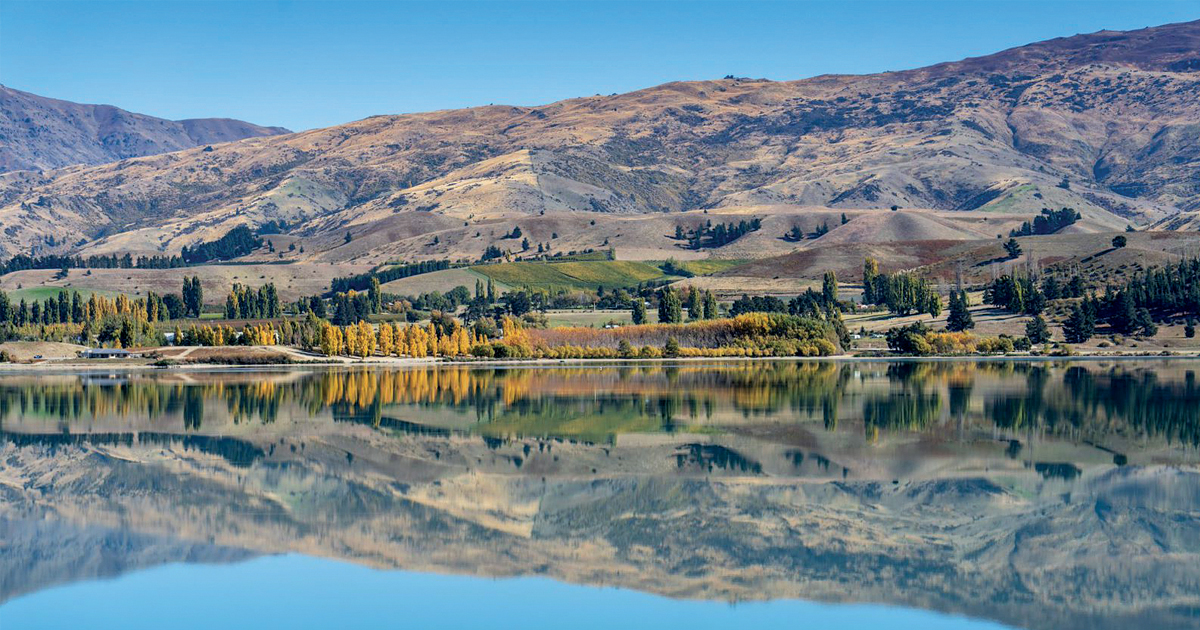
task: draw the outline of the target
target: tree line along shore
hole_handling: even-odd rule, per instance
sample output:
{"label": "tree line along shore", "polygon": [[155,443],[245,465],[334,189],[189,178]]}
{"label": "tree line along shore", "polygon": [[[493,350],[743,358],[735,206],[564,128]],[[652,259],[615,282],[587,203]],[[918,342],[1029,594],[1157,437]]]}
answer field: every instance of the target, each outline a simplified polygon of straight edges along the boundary
{"label": "tree line along shore", "polygon": [[[199,277],[185,278],[179,293],[111,296],[63,289],[40,300],[13,299],[0,291],[0,341],[62,342],[90,347],[150,350],[175,346],[287,346],[325,357],[443,357],[461,359],[589,359],[699,357],[821,357],[848,353],[912,355],[1073,354],[1072,346],[1097,338],[1154,340],[1161,325],[1182,324],[1185,338],[1195,338],[1195,321],[1200,315],[1200,260],[1189,259],[1139,272],[1119,285],[1095,286],[1079,275],[1060,271],[1018,271],[998,276],[983,286],[942,288],[914,271],[883,272],[875,260],[865,259],[861,283],[852,290],[826,271],[820,289],[810,288],[789,298],[748,294],[722,303],[711,291],[651,281],[623,287],[597,289],[588,307],[628,315],[593,325],[550,325],[546,312],[580,304],[578,292],[526,287],[498,292],[493,280],[413,296],[385,293],[379,279],[435,272],[449,266],[438,261],[399,266],[332,281],[333,291],[282,303],[274,284],[232,286],[219,310],[205,301]],[[975,333],[975,315],[981,307],[1007,314],[1021,325],[996,334]],[[871,321],[873,333],[863,325],[854,331],[854,323]],[[869,339],[883,339],[887,349],[869,343]],[[14,361],[12,354],[0,351],[0,360]]]}

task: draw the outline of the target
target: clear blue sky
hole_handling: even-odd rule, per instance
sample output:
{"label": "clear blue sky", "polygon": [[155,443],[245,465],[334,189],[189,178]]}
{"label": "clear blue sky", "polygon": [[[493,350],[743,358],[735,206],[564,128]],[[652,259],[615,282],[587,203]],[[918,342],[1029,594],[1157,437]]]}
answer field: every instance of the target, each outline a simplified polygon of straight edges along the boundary
{"label": "clear blue sky", "polygon": [[182,2],[30,2],[0,1],[0,83],[38,94],[75,101],[108,104],[166,118],[226,116],[298,130],[336,124],[369,116],[496,103],[534,105],[577,96],[628,91],[675,80],[718,78],[727,74],[788,80],[828,73],[865,73],[908,68],[988,53],[1038,40],[1109,28],[1123,30],[1200,18],[1200,2],[1037,2],[1030,0],[1014,2],[784,2],[518,3]]}

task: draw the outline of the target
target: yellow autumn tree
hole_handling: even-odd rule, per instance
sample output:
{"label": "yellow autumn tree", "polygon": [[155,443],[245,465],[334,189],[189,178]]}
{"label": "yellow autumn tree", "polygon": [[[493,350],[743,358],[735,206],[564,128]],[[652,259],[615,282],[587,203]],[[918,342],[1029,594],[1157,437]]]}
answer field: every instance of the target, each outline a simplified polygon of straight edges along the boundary
{"label": "yellow autumn tree", "polygon": [[439,339],[437,330],[431,322],[427,327],[426,336],[427,348],[426,352],[427,356],[438,356],[439,352]]}
{"label": "yellow autumn tree", "polygon": [[320,345],[323,354],[327,356],[333,356],[339,353],[341,344],[340,331],[337,327],[333,326],[327,322],[321,322]]}
{"label": "yellow autumn tree", "polygon": [[384,356],[391,356],[393,349],[393,334],[391,325],[387,323],[382,323],[379,328],[378,335],[378,345],[379,353]]}
{"label": "yellow autumn tree", "polygon": [[357,330],[358,350],[357,355],[363,358],[374,355],[376,342],[376,336],[373,327],[367,321],[360,321],[357,326]]}

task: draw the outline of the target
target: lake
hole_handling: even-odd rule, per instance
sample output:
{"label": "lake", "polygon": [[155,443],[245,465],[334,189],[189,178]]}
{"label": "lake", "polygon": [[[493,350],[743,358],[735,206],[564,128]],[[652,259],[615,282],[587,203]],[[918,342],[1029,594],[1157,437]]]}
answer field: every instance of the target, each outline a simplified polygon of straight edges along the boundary
{"label": "lake", "polygon": [[397,626],[429,628],[801,627],[842,628],[1200,628],[1200,360],[1158,359],[1093,361],[750,361],[380,369],[374,367],[0,373],[0,625],[9,628],[220,628]]}

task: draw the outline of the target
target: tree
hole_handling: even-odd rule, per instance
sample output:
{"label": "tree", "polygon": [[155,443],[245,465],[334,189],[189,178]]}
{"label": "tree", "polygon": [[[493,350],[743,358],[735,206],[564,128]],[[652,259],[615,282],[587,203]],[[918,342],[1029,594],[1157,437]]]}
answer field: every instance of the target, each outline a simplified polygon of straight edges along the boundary
{"label": "tree", "polygon": [[1139,308],[1136,312],[1135,319],[1134,319],[1136,330],[1140,332],[1142,336],[1151,337],[1155,336],[1159,330],[1154,322],[1147,308]]}
{"label": "tree", "polygon": [[519,317],[531,311],[533,307],[533,303],[530,294],[528,290],[522,290],[520,291],[513,291],[506,294],[504,298],[507,303],[509,312],[514,316]]}
{"label": "tree", "polygon": [[877,303],[879,298],[874,294],[874,286],[879,273],[879,269],[877,261],[872,258],[866,258],[864,262],[863,273],[863,304],[873,304]]}
{"label": "tree", "polygon": [[1127,243],[1127,237],[1123,235],[1118,235],[1113,238],[1111,242],[1113,248],[1122,248],[1126,247]]}
{"label": "tree", "polygon": [[1131,334],[1139,327],[1137,317],[1139,313],[1131,293],[1127,291],[1121,291],[1118,295],[1111,313],[1108,318],[1109,325],[1115,330],[1123,334]]}
{"label": "tree", "polygon": [[1196,334],[1195,320],[1189,318],[1186,322],[1184,329],[1184,333],[1186,338],[1194,338]]}
{"label": "tree", "polygon": [[671,287],[667,287],[659,291],[659,323],[678,323],[682,322],[682,306],[678,295]]}
{"label": "tree", "polygon": [[689,319],[694,320],[702,319],[704,314],[700,291],[694,287],[689,287],[687,294],[687,306]]}
{"label": "tree", "polygon": [[633,324],[638,324],[638,325],[646,323],[647,310],[644,300],[639,296],[635,296],[632,305],[631,319]]}
{"label": "tree", "polygon": [[1015,259],[1021,256],[1022,250],[1020,244],[1015,238],[1011,238],[1004,244],[1004,248],[1010,259]]}
{"label": "tree", "polygon": [[1063,325],[1064,334],[1065,338],[1068,343],[1083,343],[1087,341],[1094,335],[1095,323],[1093,316],[1089,313],[1089,309],[1084,304],[1075,304],[1071,314]]}
{"label": "tree", "polygon": [[841,224],[846,225],[849,221],[846,214],[842,212],[841,217]]}
{"label": "tree", "polygon": [[372,313],[378,313],[382,311],[382,293],[380,283],[378,277],[372,275],[368,289],[368,297]]}
{"label": "tree", "polygon": [[973,319],[969,311],[969,304],[965,291],[959,290],[955,290],[951,292],[949,302],[949,311],[947,323],[947,330],[954,332],[960,332],[974,328],[974,324]]}
{"label": "tree", "polygon": [[203,293],[201,284],[197,275],[189,279],[185,277],[183,284],[182,295],[183,304],[184,304],[184,317],[199,317],[202,307]]}
{"label": "tree", "polygon": [[385,322],[380,325],[378,333],[378,346],[380,354],[384,356],[391,356],[395,350],[394,343],[393,330],[391,325]]}
{"label": "tree", "polygon": [[351,231],[347,231],[344,237],[344,243],[349,244],[352,240],[352,236],[350,232]]}
{"label": "tree", "polygon": [[838,284],[836,275],[834,271],[830,270],[825,272],[823,276],[822,294],[826,304],[832,306],[837,304]]}
{"label": "tree", "polygon": [[1036,345],[1048,342],[1051,338],[1049,327],[1045,319],[1039,314],[1033,317],[1026,323],[1025,330],[1026,337],[1032,345]]}
{"label": "tree", "polygon": [[716,319],[719,315],[719,308],[714,295],[710,290],[705,290],[703,304],[704,312],[704,319]]}
{"label": "tree", "polygon": [[674,336],[668,338],[663,348],[662,352],[662,356],[671,358],[678,357],[680,353],[680,345]]}
{"label": "tree", "polygon": [[119,339],[121,347],[126,348],[132,348],[135,344],[135,336],[132,322],[127,318],[123,318],[120,326]]}

